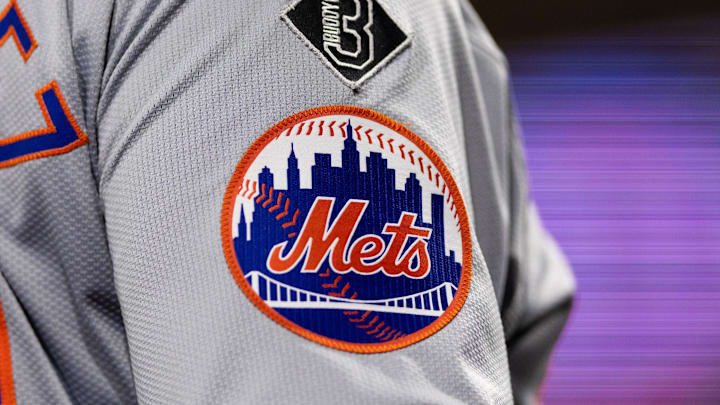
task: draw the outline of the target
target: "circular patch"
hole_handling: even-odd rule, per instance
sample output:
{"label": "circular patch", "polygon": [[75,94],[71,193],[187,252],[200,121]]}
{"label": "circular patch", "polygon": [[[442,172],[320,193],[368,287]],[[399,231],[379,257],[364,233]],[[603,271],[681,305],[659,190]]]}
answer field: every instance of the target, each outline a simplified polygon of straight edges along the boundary
{"label": "circular patch", "polygon": [[225,256],[236,282],[251,301],[270,318],[303,337],[330,347],[359,353],[376,353],[401,348],[428,337],[442,328],[458,313],[467,296],[471,273],[471,243],[467,214],[456,184],[445,165],[429,145],[402,125],[372,110],[347,105],[311,109],[286,118],[257,139],[238,163],[225,195],[221,224]]}

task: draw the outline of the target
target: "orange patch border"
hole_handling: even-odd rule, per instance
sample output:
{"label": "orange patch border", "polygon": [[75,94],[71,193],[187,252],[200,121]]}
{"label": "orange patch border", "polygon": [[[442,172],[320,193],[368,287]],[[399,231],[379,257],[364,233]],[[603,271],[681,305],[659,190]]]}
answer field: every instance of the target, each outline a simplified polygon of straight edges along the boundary
{"label": "orange patch border", "polygon": [[28,36],[32,44],[29,50],[26,53],[23,49],[14,26],[10,26],[7,33],[0,39],[0,47],[3,46],[7,39],[12,36],[15,42],[19,52],[23,58],[23,62],[27,62],[31,55],[38,45],[31,30],[30,29],[19,6],[18,5],[16,0],[10,0],[9,3],[1,13],[0,11],[0,20],[4,18],[10,10],[14,7],[18,15],[19,20],[25,29]]}
{"label": "orange patch border", "polygon": [[50,89],[54,90],[62,109],[76,134],[78,139],[69,144],[59,148],[50,149],[32,153],[14,158],[0,163],[0,169],[16,165],[31,160],[67,153],[75,149],[88,143],[88,137],[81,129],[71,112],[62,94],[56,81],[54,80],[36,91],[35,95],[37,99],[44,117],[47,127],[27,132],[7,138],[0,139],[0,146],[41,135],[51,134],[57,130],[52,121],[46,106],[41,95]]}
{"label": "orange patch border", "polygon": [[[425,339],[442,329],[458,314],[464,304],[469,292],[472,272],[472,245],[469,221],[463,199],[451,174],[440,157],[425,141],[408,129],[389,117],[369,109],[355,106],[338,105],[312,108],[287,117],[269,129],[251,145],[237,165],[226,190],[222,208],[221,223],[221,231],[224,254],[233,277],[240,288],[253,304],[270,318],[291,331],[311,341],[336,349],[363,354],[382,353],[406,347]],[[253,291],[235,257],[232,239],[232,217],[235,199],[247,170],[264,147],[287,129],[302,121],[323,116],[335,114],[350,115],[373,120],[392,129],[410,140],[430,158],[448,186],[450,194],[456,203],[456,209],[459,216],[462,248],[462,273],[457,292],[450,305],[443,314],[426,327],[393,341],[373,343],[353,343],[330,338],[311,331],[292,322],[269,306]]]}
{"label": "orange patch border", "polygon": [[12,370],[12,362],[9,342],[9,338],[1,302],[0,305],[0,403],[2,404],[15,405],[16,403]]}

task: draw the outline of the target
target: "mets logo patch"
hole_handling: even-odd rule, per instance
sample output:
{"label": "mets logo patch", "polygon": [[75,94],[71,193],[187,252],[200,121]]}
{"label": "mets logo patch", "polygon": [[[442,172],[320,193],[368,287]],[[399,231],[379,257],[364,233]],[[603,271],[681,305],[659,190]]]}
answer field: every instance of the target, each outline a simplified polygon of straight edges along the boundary
{"label": "mets logo patch", "polygon": [[255,141],[239,162],[225,194],[221,224],[225,256],[235,280],[248,298],[269,317],[299,335],[330,347],[360,353],[382,352],[401,348],[424,339],[444,327],[460,310],[467,296],[471,274],[471,240],[466,210],[456,184],[446,166],[428,144],[409,130],[386,116],[367,109],[347,105],[316,108],[296,114],[278,123]]}

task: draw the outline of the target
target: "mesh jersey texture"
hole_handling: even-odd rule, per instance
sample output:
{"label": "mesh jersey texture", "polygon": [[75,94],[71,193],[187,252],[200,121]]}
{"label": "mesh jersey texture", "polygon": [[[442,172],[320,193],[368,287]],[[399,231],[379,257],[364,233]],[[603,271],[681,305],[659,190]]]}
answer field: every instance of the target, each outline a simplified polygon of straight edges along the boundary
{"label": "mesh jersey texture", "polygon": [[[17,0],[39,45],[26,63],[11,41],[0,47],[0,92],[8,102],[0,104],[0,138],[45,126],[33,91],[56,79],[71,111],[89,138],[89,144],[65,154],[34,160],[0,170],[0,296],[9,334],[17,404],[47,404],[410,403],[513,403],[530,403],[536,394],[550,350],[564,322],[574,285],[566,263],[543,228],[528,197],[523,158],[511,111],[506,62],[470,6],[461,0],[383,0],[382,7],[413,40],[409,46],[355,91],[343,84],[279,17],[290,0],[238,1],[73,1],[47,4]],[[366,355],[343,352],[312,343],[277,325],[254,307],[235,284],[224,259],[219,224],[223,194],[236,164],[253,141],[273,124],[294,113],[322,105],[354,105],[373,109],[409,125],[440,155],[452,173],[469,208],[473,232],[473,277],[469,295],[458,316],[439,332],[414,345],[387,353]]]}

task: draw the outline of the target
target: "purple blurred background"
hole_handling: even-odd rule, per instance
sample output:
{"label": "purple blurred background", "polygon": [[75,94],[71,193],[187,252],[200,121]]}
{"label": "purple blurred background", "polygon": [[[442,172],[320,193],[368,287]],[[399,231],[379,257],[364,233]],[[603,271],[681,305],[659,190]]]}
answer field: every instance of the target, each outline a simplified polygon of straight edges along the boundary
{"label": "purple blurred background", "polygon": [[631,403],[636,404],[720,404],[720,16],[674,18],[559,34],[537,35],[501,42],[512,69],[517,108],[523,129],[533,193],[547,227],[562,246],[574,268],[578,283],[577,299],[569,324],[554,354],[544,388],[544,399],[547,404]]}

